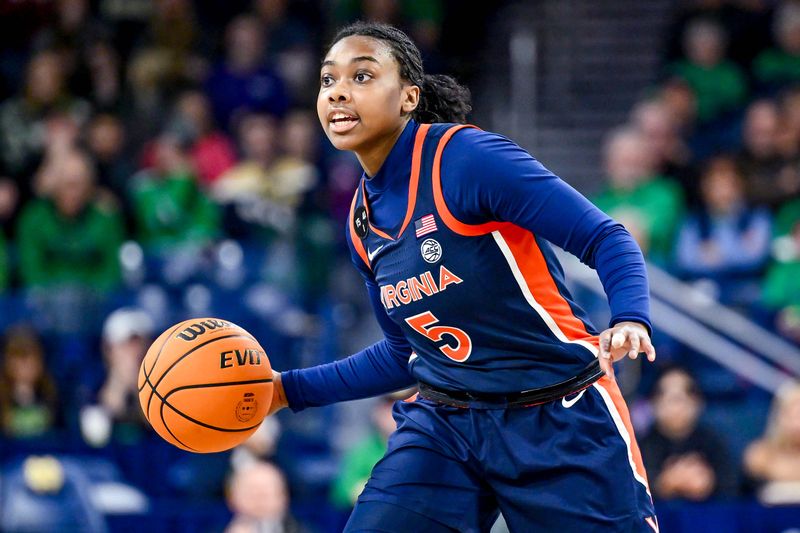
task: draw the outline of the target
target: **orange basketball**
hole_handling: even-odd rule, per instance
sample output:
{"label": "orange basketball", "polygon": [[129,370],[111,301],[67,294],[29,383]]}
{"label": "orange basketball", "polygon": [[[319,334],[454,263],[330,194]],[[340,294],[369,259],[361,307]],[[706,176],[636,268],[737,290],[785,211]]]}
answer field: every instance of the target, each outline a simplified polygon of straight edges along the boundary
{"label": "orange basketball", "polygon": [[138,382],[140,404],[147,419],[159,435],[179,448],[198,453],[218,452],[232,448],[247,439],[260,425],[269,409],[272,397],[272,371],[267,355],[257,341],[245,330],[230,322],[213,318],[200,318],[182,321],[162,333],[150,347],[141,365]]}

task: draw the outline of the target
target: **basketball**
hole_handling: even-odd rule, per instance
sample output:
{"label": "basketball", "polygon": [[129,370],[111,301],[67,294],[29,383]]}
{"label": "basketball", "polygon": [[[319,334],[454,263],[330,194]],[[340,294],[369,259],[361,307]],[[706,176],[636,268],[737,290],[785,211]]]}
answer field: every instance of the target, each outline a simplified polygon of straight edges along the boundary
{"label": "basketball", "polygon": [[200,318],[183,321],[169,328],[156,339],[145,355],[139,372],[138,385],[140,404],[147,420],[161,437],[179,448],[196,453],[209,453],[227,450],[241,443],[254,433],[265,417],[272,399],[272,370],[265,351],[249,333],[231,322],[214,318]]}

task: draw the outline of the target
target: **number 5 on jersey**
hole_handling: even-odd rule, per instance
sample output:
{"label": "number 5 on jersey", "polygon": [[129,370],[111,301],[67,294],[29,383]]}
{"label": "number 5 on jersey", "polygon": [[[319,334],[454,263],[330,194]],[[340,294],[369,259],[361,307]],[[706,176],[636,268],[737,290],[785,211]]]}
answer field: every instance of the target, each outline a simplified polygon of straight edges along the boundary
{"label": "number 5 on jersey", "polygon": [[[437,347],[443,354],[454,361],[463,362],[469,358],[472,348],[472,342],[468,334],[462,330],[454,327],[437,325],[438,319],[429,311],[427,311],[405,319],[409,326],[422,335],[436,343],[444,340],[444,344]],[[444,335],[450,335],[450,339],[444,339]]]}

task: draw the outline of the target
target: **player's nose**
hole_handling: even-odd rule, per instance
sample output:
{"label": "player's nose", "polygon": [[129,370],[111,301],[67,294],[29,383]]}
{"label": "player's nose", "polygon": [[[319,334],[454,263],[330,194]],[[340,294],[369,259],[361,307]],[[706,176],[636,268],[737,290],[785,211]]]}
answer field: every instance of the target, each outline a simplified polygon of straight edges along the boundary
{"label": "player's nose", "polygon": [[336,85],[336,87],[332,88],[328,95],[329,102],[333,103],[336,102],[348,102],[350,99],[350,94],[348,89],[341,83]]}

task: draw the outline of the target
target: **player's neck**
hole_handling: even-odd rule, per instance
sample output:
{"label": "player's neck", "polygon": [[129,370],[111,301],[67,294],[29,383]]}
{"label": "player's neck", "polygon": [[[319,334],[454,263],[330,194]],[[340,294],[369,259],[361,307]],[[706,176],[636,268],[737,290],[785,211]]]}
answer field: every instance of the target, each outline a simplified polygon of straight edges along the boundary
{"label": "player's neck", "polygon": [[358,160],[368,177],[373,178],[379,171],[408,124],[408,121],[404,121],[400,127],[394,130],[389,134],[373,142],[370,146],[356,152]]}

